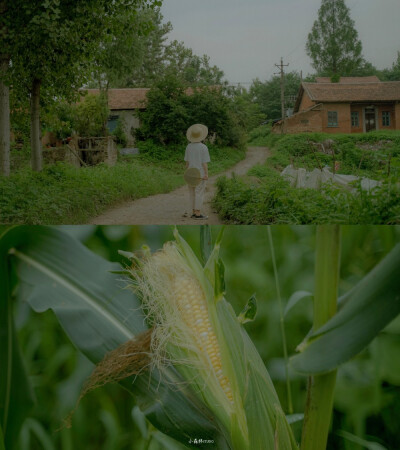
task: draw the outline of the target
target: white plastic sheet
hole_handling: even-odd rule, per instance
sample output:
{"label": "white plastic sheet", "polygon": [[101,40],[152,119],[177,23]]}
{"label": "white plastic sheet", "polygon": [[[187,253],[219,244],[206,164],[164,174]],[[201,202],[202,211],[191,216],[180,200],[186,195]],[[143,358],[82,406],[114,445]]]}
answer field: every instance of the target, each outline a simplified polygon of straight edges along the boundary
{"label": "white plastic sheet", "polygon": [[350,191],[355,191],[356,189],[355,185],[358,180],[361,180],[361,189],[369,191],[382,184],[378,181],[363,177],[359,177],[352,175],[333,174],[328,167],[325,167],[321,170],[317,168],[310,172],[303,168],[295,169],[292,165],[288,165],[280,174],[289,182],[292,187],[301,188],[321,189],[324,183],[330,182],[339,187],[341,187]]}

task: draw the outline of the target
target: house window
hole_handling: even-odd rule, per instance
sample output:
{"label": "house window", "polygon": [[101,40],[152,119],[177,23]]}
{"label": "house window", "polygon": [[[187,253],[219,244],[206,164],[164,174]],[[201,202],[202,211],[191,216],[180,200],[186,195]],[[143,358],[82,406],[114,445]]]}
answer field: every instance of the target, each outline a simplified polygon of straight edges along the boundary
{"label": "house window", "polygon": [[383,111],[382,114],[382,126],[390,127],[390,111]]}
{"label": "house window", "polygon": [[353,112],[351,112],[351,126],[354,127],[359,127],[359,112],[357,111]]}
{"label": "house window", "polygon": [[108,118],[107,124],[107,128],[110,133],[111,133],[117,128],[119,116],[117,115],[110,115]]}
{"label": "house window", "polygon": [[338,112],[336,111],[328,111],[328,127],[338,127]]}

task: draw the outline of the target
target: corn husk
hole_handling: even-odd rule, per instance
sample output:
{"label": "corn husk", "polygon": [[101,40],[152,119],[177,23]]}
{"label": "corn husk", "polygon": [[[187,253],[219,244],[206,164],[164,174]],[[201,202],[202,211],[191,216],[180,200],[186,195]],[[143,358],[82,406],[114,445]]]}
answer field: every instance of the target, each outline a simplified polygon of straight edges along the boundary
{"label": "corn husk", "polygon": [[[175,229],[175,242],[168,242],[161,251],[147,257],[133,273],[137,288],[141,294],[149,325],[154,329],[152,347],[152,364],[159,368],[166,365],[173,365],[186,381],[185,389],[190,389],[215,415],[217,420],[225,429],[232,449],[243,450],[252,449],[290,450],[298,448],[268,373],[257,351],[224,295],[224,266],[219,256],[220,236],[204,268],[188,244]],[[195,326],[190,323],[191,316],[196,319],[199,306],[187,315],[180,301],[185,301],[185,292],[188,296],[201,291],[204,299],[209,320],[208,325],[214,343],[211,357],[203,348]]]}

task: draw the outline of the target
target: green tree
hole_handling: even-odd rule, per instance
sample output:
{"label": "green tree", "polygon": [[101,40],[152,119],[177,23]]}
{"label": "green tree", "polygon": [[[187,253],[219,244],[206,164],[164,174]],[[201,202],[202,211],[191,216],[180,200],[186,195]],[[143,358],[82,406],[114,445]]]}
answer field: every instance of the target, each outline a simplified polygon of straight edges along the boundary
{"label": "green tree", "polygon": [[374,75],[378,76],[380,75],[379,71],[373,64],[369,62],[364,60],[361,65],[356,68],[351,72],[350,76],[359,77],[370,76]]}
{"label": "green tree", "polygon": [[[23,25],[16,13],[18,6],[23,7],[18,1],[12,2],[5,0],[0,0],[0,175],[8,176],[10,173],[10,87],[9,71],[12,49],[16,37],[21,30]],[[14,15],[14,20],[11,19]]]}
{"label": "green tree", "polygon": [[318,19],[315,21],[311,31],[308,36],[306,47],[306,51],[308,55],[312,60],[312,65],[320,75],[331,76],[336,75],[347,76],[351,75],[353,71],[362,65],[364,61],[362,55],[362,43],[358,38],[358,34],[354,26],[354,22],[350,16],[350,11],[343,0],[322,0],[321,6],[318,12]]}
{"label": "green tree", "polygon": [[101,95],[87,95],[84,100],[73,108],[73,121],[76,132],[81,136],[89,137],[92,136],[104,136],[106,132],[106,124],[109,113],[106,96],[103,92]]}
{"label": "green tree", "polygon": [[192,49],[185,47],[183,43],[175,40],[165,49],[165,58],[166,70],[181,80],[185,84],[192,87],[197,86],[203,86],[220,85],[224,84],[223,80],[224,72],[216,66],[210,66],[210,59],[206,54],[201,57],[194,55]]}
{"label": "green tree", "polygon": [[165,145],[182,143],[183,137],[183,131],[187,128],[189,121],[187,110],[185,106],[186,100],[185,90],[183,84],[175,78],[167,76],[148,92],[147,99],[146,109],[138,113],[141,125],[136,131],[136,137],[140,140],[151,139],[158,143],[165,144]]}
{"label": "green tree", "polygon": [[[120,18],[122,14],[128,15],[140,6],[153,7],[161,3],[156,0],[117,0],[110,2],[103,0],[76,1],[68,0],[35,0],[28,3],[22,0],[11,2],[3,0],[1,23],[2,35],[6,44],[3,51],[7,58],[13,88],[22,90],[31,100],[31,132],[32,166],[34,170],[41,171],[42,164],[40,134],[40,98],[44,90],[50,98],[61,98],[75,93],[86,79],[94,57],[99,47],[99,43],[105,40],[104,36],[117,34],[121,27]],[[5,123],[4,116],[9,116],[6,107],[8,99],[1,102],[0,120]],[[5,69],[0,77],[6,81]],[[1,144],[4,154],[7,150],[6,145]],[[2,60],[7,61],[3,55]],[[3,62],[2,67],[7,65]]]}
{"label": "green tree", "polygon": [[[121,12],[115,19],[116,26],[114,32],[110,34],[106,34],[100,44],[94,58],[91,87],[99,87],[107,92],[109,87],[116,88],[126,87],[132,83],[133,72],[146,73],[148,62],[153,54],[156,68],[159,64],[157,56],[159,46],[163,41],[163,36],[170,28],[169,24],[161,24],[162,17],[159,8],[142,8]],[[153,68],[148,71],[152,72]]]}
{"label": "green tree", "polygon": [[224,74],[222,70],[217,67],[210,64],[210,60],[207,55],[199,56],[195,55],[191,49],[186,47],[183,42],[179,42],[175,40],[167,44],[168,35],[172,30],[172,24],[169,22],[164,23],[162,14],[158,8],[153,11],[151,16],[152,26],[147,35],[139,35],[137,41],[137,46],[141,54],[137,60],[132,62],[129,75],[125,77],[125,81],[119,83],[118,87],[152,87],[159,83],[167,76],[173,76],[178,79],[185,85],[189,87],[199,86],[220,85],[224,84],[223,79]]}
{"label": "green tree", "polygon": [[384,81],[400,81],[400,51],[398,51],[397,54],[397,58],[395,62],[393,62],[392,67],[389,69],[384,69],[382,72],[382,77]]}
{"label": "green tree", "polygon": [[165,76],[165,51],[168,34],[172,29],[172,24],[169,22],[163,23],[163,17],[157,7],[152,13],[152,27],[147,35],[139,35],[138,44],[141,50],[141,55],[139,63],[131,66],[130,71],[125,80],[119,87],[152,87]]}
{"label": "green tree", "polygon": [[182,145],[186,140],[185,132],[187,128],[194,123],[203,123],[209,128],[209,135],[214,137],[216,143],[222,146],[238,146],[243,140],[244,128],[236,115],[243,111],[235,107],[235,102],[227,93],[223,87],[199,87],[189,92],[183,81],[178,79],[173,74],[169,74],[149,91],[146,109],[139,113],[141,128],[136,131],[137,139],[151,139],[158,143],[166,145],[175,144]]}
{"label": "green tree", "polygon": [[[262,113],[269,119],[277,119],[281,117],[281,94],[280,77],[274,76],[267,81],[263,82],[258,79],[254,80],[249,91],[250,97],[254,103],[258,104]],[[301,79],[299,73],[292,71],[285,75],[285,88],[286,106],[289,107],[294,105],[293,99],[297,96],[300,86]]]}

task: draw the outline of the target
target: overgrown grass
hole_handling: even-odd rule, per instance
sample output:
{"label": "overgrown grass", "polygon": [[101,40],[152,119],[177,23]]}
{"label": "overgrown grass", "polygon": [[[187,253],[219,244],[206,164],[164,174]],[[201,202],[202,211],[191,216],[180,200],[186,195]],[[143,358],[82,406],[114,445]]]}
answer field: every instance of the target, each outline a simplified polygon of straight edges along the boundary
{"label": "overgrown grass", "polygon": [[[392,132],[377,132],[362,134],[343,134],[333,135],[321,133],[286,135],[279,135],[271,134],[266,137],[266,143],[272,150],[272,155],[267,162],[268,166],[280,170],[292,163],[297,167],[303,167],[309,170],[326,166],[333,168],[335,162],[339,163],[338,173],[365,176],[376,179],[385,179],[389,174],[400,177],[400,131]],[[318,143],[322,143],[328,139],[333,141],[332,150],[327,150],[326,154],[318,150]]]}
{"label": "overgrown grass", "polygon": [[[67,224],[86,223],[90,218],[97,215],[112,205],[125,200],[132,200],[147,196],[170,191],[184,183],[183,176],[184,166],[182,149],[155,150],[152,146],[152,151],[143,153],[136,157],[123,157],[113,168],[102,164],[94,167],[76,168],[65,164],[47,165],[41,173],[33,173],[27,166],[8,178],[0,177],[0,223],[7,224],[27,223],[32,224]],[[219,172],[231,166],[244,157],[244,150],[210,148],[211,157],[210,174]]]}
{"label": "overgrown grass", "polygon": [[[250,146],[253,142],[268,146],[272,151],[272,155],[267,161],[265,166],[257,166],[250,170],[247,177],[229,179],[221,178],[218,183],[218,190],[214,204],[222,219],[228,223],[247,224],[263,224],[286,223],[300,224],[319,223],[378,224],[400,224],[400,218],[400,132],[380,132],[352,135],[330,135],[321,133],[290,135],[283,136],[269,133],[267,127],[260,127],[254,131]],[[278,174],[289,164],[310,170],[327,166],[333,168],[334,163],[339,164],[338,173],[356,175],[382,181],[382,186],[369,193],[359,190],[355,194],[330,186],[325,186],[323,190],[303,189],[293,188]],[[312,144],[326,141],[331,138],[334,154],[318,152]]]}
{"label": "overgrown grass", "polygon": [[270,139],[271,133],[271,126],[269,125],[261,125],[251,131],[250,132],[248,138],[248,145],[253,146],[267,146],[271,143]]}
{"label": "overgrown grass", "polygon": [[250,177],[228,179],[222,176],[217,183],[218,191],[213,203],[221,217],[226,223],[245,224],[314,224],[331,223],[354,224],[400,224],[400,187],[392,178],[370,193],[359,190],[356,194],[334,187],[327,187],[321,191],[313,189],[295,189],[273,169],[263,166],[256,166],[249,173]]}

